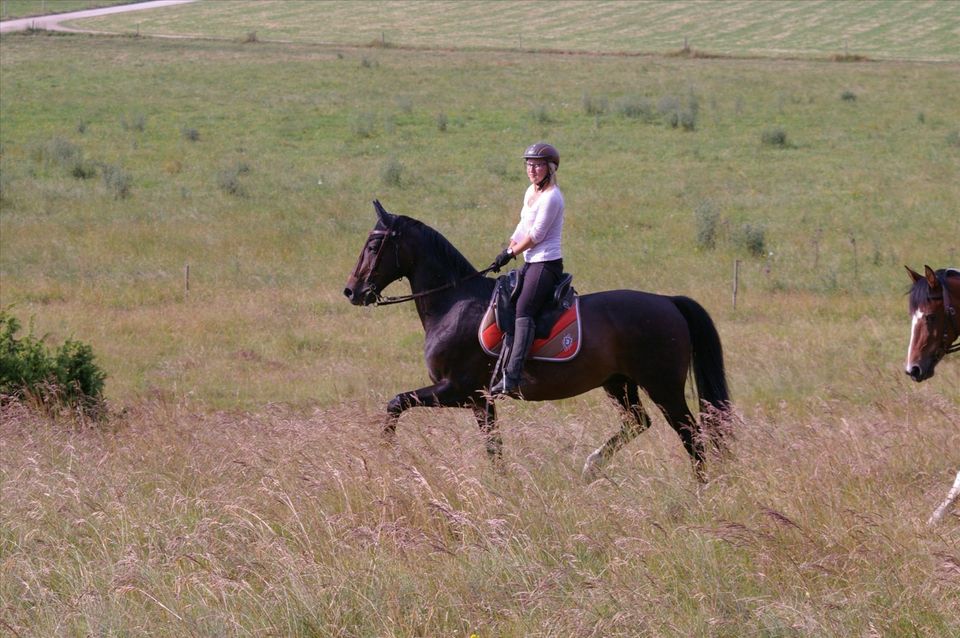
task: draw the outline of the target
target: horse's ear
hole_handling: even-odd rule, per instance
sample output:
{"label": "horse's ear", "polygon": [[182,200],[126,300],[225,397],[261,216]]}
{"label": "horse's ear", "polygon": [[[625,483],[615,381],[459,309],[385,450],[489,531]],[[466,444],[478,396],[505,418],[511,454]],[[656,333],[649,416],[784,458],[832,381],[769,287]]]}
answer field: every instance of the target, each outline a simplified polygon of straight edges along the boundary
{"label": "horse's ear", "polygon": [[373,204],[378,217],[385,226],[389,228],[391,224],[392,215],[386,211],[378,200],[373,200]]}
{"label": "horse's ear", "polygon": [[929,266],[925,264],[925,277],[929,285],[931,290],[935,290],[939,288],[939,282],[937,278],[934,270]]}
{"label": "horse's ear", "polygon": [[923,278],[924,277],[910,268],[910,267],[906,266],[905,267],[914,283]]}

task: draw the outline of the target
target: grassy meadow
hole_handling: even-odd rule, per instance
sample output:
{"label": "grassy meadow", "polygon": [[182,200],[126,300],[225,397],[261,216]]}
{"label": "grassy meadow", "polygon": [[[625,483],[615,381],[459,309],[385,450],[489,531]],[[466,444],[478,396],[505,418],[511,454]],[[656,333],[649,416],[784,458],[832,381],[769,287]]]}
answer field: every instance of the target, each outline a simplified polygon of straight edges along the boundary
{"label": "grassy meadow", "polygon": [[[6,404],[0,422],[0,630],[18,636],[960,636],[960,529],[955,515],[933,530],[923,524],[960,467],[960,362],[947,358],[930,381],[914,385],[902,372],[908,329],[903,265],[960,266],[960,62],[873,61],[794,59],[550,54],[509,50],[436,50],[269,42],[272,32],[229,24],[230,16],[261,5],[200,2],[176,12],[224,7],[222,31],[238,31],[235,42],[36,34],[0,38],[0,304],[55,344],[72,337],[91,344],[106,372],[110,419],[90,425]],[[518,154],[535,139],[550,139],[563,153],[560,177],[567,204],[565,260],[581,293],[623,286],[695,297],[712,313],[723,340],[737,415],[731,458],[711,465],[709,485],[698,489],[679,440],[661,419],[612,461],[603,480],[587,486],[577,480],[585,456],[617,429],[618,415],[599,392],[548,405],[505,402],[500,411],[506,447],[502,467],[490,465],[472,419],[465,411],[411,411],[402,419],[396,445],[384,446],[377,435],[383,406],[396,392],[426,385],[420,323],[411,307],[354,308],[341,291],[374,218],[370,199],[436,227],[479,267],[490,262],[513,229],[525,180]],[[735,261],[741,261],[737,306],[730,299]],[[934,22],[946,3],[925,3]]]}

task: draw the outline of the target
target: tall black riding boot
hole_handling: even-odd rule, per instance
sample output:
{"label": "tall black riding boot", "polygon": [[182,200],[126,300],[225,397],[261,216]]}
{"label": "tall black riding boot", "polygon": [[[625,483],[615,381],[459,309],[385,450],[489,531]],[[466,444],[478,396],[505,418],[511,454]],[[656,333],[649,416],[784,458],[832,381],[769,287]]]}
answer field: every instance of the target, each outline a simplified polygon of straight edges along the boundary
{"label": "tall black riding boot", "polygon": [[505,394],[516,397],[520,386],[525,361],[533,344],[535,333],[535,324],[532,318],[525,317],[516,318],[513,340],[513,348],[510,353],[509,359],[504,368],[504,372],[501,381],[494,385],[490,391],[493,396]]}

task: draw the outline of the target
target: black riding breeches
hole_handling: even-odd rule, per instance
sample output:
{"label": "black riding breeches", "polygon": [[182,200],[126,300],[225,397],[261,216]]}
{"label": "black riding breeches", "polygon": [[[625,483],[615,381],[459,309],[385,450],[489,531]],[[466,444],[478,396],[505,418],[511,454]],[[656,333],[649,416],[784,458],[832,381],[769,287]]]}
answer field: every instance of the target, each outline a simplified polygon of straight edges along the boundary
{"label": "black riding breeches", "polygon": [[520,290],[516,305],[516,318],[526,317],[532,319],[536,318],[552,295],[562,276],[563,270],[563,263],[561,259],[544,262],[525,263],[521,270],[520,277]]}

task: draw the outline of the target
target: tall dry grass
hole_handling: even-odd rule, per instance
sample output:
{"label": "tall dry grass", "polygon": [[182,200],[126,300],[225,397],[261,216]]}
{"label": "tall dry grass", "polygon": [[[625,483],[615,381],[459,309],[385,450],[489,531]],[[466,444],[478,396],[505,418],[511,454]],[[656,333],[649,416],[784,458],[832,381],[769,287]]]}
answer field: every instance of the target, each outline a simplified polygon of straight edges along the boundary
{"label": "tall dry grass", "polygon": [[200,414],[179,403],[142,403],[96,427],[50,422],[18,405],[7,405],[2,415],[2,512],[0,602],[3,630],[14,636],[150,635],[195,636],[946,636],[960,633],[960,519],[955,514],[935,530],[923,524],[955,470],[946,451],[960,446],[960,411],[934,394],[918,392],[854,410],[812,401],[801,410],[761,410],[737,423],[731,458],[711,465],[711,483],[699,489],[677,437],[661,420],[613,460],[604,478],[588,486],[578,483],[582,459],[613,430],[616,414],[610,406],[505,404],[501,410],[506,446],[503,464],[492,466],[468,413],[426,409],[406,414],[394,446],[384,445],[377,435],[380,415],[359,404],[301,414],[275,405],[254,413]]}

